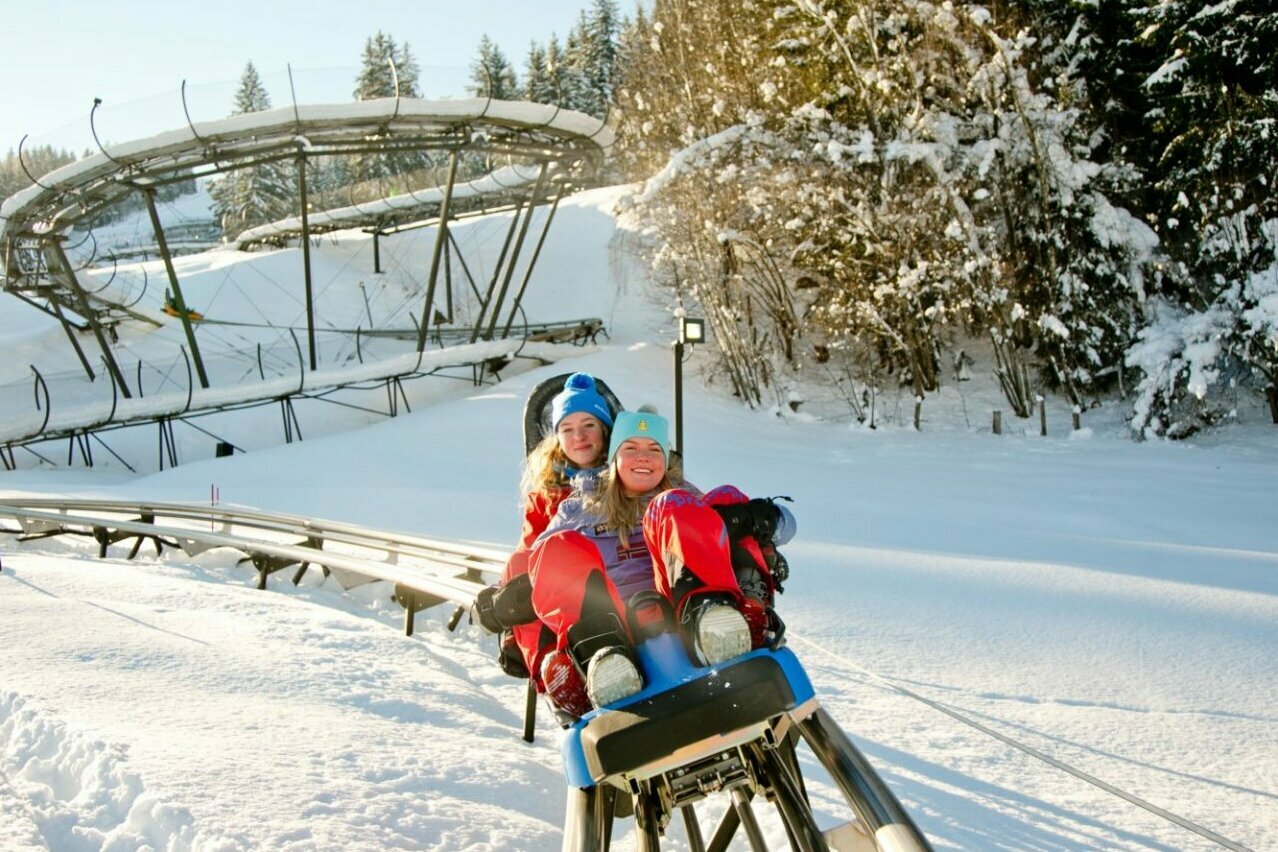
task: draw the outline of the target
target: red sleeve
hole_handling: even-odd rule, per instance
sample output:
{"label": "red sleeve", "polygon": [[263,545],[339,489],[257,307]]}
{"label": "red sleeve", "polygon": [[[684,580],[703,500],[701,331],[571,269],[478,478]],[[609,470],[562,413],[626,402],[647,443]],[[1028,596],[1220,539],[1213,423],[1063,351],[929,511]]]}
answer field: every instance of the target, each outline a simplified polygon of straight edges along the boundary
{"label": "red sleeve", "polygon": [[516,550],[528,550],[549,524],[559,505],[571,490],[565,487],[549,495],[544,492],[537,492],[526,495],[524,506],[524,517],[520,540]]}

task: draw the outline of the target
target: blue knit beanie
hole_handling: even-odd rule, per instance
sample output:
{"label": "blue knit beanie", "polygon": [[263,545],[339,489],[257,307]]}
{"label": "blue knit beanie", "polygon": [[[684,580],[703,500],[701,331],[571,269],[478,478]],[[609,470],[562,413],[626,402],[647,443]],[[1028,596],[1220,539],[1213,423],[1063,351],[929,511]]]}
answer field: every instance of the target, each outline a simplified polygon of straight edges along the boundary
{"label": "blue knit beanie", "polygon": [[597,390],[594,378],[588,373],[578,372],[572,374],[566,379],[563,390],[552,399],[552,429],[556,429],[563,418],[570,414],[582,412],[592,415],[607,427],[612,427],[613,421],[608,403]]}
{"label": "blue knit beanie", "polygon": [[614,458],[621,444],[627,439],[639,437],[652,439],[657,442],[668,461],[670,449],[668,420],[661,415],[642,409],[638,411],[625,411],[619,412],[612,432],[608,456],[610,463]]}

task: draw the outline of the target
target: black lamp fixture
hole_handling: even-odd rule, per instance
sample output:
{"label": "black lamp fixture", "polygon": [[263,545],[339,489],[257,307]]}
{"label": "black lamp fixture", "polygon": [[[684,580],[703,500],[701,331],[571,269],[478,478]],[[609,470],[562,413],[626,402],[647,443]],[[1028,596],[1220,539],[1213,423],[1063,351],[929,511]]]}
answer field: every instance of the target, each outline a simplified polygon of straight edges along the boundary
{"label": "black lamp fixture", "polygon": [[683,314],[683,310],[681,306],[676,313],[679,323],[679,334],[674,346],[674,398],[675,440],[674,449],[682,455],[683,451],[682,420],[682,373],[683,351],[685,345],[693,345],[705,342],[705,320],[697,318],[689,318]]}
{"label": "black lamp fixture", "polygon": [[705,342],[705,320],[698,318],[680,317],[680,342],[686,344],[690,345]]}

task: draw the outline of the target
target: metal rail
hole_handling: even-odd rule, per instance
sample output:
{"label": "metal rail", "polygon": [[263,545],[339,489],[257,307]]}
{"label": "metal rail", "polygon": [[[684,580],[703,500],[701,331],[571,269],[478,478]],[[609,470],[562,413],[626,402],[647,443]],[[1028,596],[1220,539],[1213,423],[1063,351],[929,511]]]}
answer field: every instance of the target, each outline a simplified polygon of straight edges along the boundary
{"label": "metal rail", "polygon": [[[147,397],[143,403],[141,361],[138,365],[137,397],[122,415],[117,402],[105,418],[93,406],[81,406],[88,414],[52,417],[53,404],[46,381],[34,366],[35,406],[41,422],[17,420],[17,426],[0,424],[0,455],[5,469],[14,469],[13,449],[67,438],[76,439],[94,433],[159,423],[162,429],[173,422],[189,423],[191,418],[298,399],[324,399],[329,392],[346,389],[369,390],[373,385],[433,376],[455,379],[444,371],[470,369],[472,383],[480,385],[486,372],[495,376],[512,359],[521,357],[544,363],[554,360],[548,349],[535,344],[572,344],[578,346],[593,342],[604,331],[602,319],[590,318],[524,325],[521,339],[447,348],[427,353],[416,353],[384,361],[384,370],[370,363],[347,370],[335,370],[316,378],[307,374],[300,354],[294,388],[281,392],[282,376],[244,387],[244,397],[228,403],[220,396],[210,403],[197,396],[188,358],[187,393]],[[366,337],[396,337],[416,339],[416,329],[367,331],[340,329],[336,331]],[[462,340],[471,333],[469,329],[442,330],[436,327],[430,337],[443,347],[445,339]],[[388,411],[367,411],[392,417],[399,412],[393,404]],[[258,369],[262,376],[261,355],[259,350]],[[244,323],[225,323],[229,325],[252,325]]]}
{"label": "metal rail", "polygon": [[178,503],[67,499],[12,498],[0,500],[0,516],[14,519],[23,540],[67,534],[93,537],[99,544],[99,555],[105,558],[111,545],[132,540],[131,559],[145,541],[152,541],[158,553],[167,545],[192,556],[220,546],[242,551],[259,574],[258,588],[265,588],[268,575],[296,565],[295,585],[309,565],[316,565],[347,588],[376,580],[395,584],[395,598],[405,609],[405,632],[411,636],[416,611],[449,602],[456,607],[448,626],[453,629],[480,590],[501,575],[509,551],[485,545],[450,542],[404,533],[373,530],[349,524],[238,507]]}

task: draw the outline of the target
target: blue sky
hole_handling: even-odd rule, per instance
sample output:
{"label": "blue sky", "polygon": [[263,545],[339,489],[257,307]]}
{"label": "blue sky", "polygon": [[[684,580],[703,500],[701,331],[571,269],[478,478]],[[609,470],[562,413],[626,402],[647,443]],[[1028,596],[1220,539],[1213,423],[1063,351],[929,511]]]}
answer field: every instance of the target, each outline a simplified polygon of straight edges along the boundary
{"label": "blue sky", "polygon": [[[212,3],[164,2],[160,0],[41,0],[6,9],[6,44],[0,55],[4,95],[0,102],[0,154],[16,147],[25,133],[29,144],[49,143],[79,151],[92,144],[87,119],[95,97],[104,101],[95,122],[106,141],[123,141],[183,125],[184,119],[179,91],[185,79],[194,120],[217,118],[229,112],[229,99],[246,62],[252,60],[265,80],[275,107],[289,103],[288,66],[301,101],[330,102],[348,99],[365,40],[379,30],[409,44],[422,70],[423,95],[460,95],[482,34],[488,34],[521,70],[530,40],[545,41],[554,32],[561,42],[591,0],[364,0],[354,3],[344,0],[218,0]],[[631,3],[620,3],[628,15]]]}

